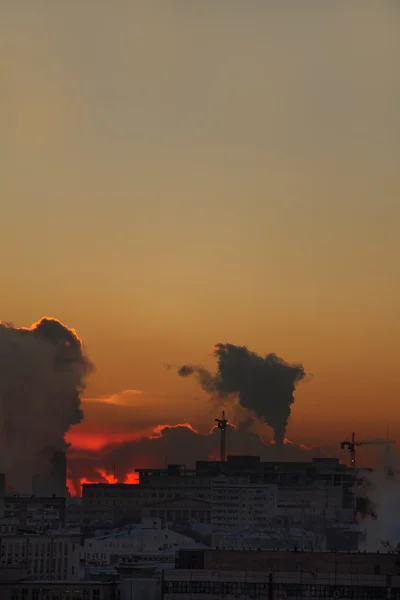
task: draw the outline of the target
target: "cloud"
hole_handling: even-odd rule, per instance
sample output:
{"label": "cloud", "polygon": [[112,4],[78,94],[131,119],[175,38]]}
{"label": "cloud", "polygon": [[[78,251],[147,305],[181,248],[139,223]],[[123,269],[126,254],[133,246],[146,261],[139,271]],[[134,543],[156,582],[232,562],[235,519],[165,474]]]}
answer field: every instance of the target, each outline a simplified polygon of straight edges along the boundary
{"label": "cloud", "polygon": [[44,317],[29,328],[18,328],[0,322],[0,407],[1,411],[0,454],[2,462],[2,470],[14,482],[18,479],[25,491],[30,489],[32,475],[36,474],[37,462],[45,449],[61,451],[66,449],[65,435],[72,425],[79,423],[83,416],[81,405],[81,396],[84,390],[87,376],[92,372],[93,366],[84,352],[82,343],[76,332],[52,317]]}
{"label": "cloud", "polygon": [[155,429],[161,423],[176,423],[182,419],[182,405],[173,397],[150,394],[140,390],[124,390],[120,392],[95,398],[85,398],[82,405],[84,413],[84,418],[82,422],[71,428],[67,435],[67,441],[76,449],[100,450],[105,447],[135,440],[153,435]]}
{"label": "cloud", "polygon": [[[190,424],[174,424],[156,426],[152,435],[118,444],[111,444],[98,452],[88,449],[84,452],[76,451],[72,448],[69,453],[69,464],[71,479],[76,487],[82,477],[95,481],[99,480],[98,472],[100,468],[112,473],[115,467],[117,479],[122,481],[137,468],[163,468],[166,463],[184,464],[188,467],[194,467],[196,460],[219,459],[220,435],[218,429],[212,429],[208,435],[197,432]],[[308,460],[315,456],[323,456],[321,448],[303,448],[291,443],[286,443],[279,445],[268,443],[263,443],[258,435],[245,429],[228,426],[227,431],[227,444],[228,454],[260,456],[262,460],[287,460],[291,461]]]}

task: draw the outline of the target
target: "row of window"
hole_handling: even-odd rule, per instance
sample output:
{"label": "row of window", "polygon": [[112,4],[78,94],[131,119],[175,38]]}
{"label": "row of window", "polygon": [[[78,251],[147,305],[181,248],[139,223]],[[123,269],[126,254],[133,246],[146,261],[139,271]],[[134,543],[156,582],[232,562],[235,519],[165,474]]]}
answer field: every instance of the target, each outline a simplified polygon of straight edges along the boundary
{"label": "row of window", "polygon": [[222,596],[227,595],[249,595],[255,597],[262,595],[267,595],[270,590],[275,598],[325,598],[353,600],[386,600],[388,596],[388,589],[383,587],[314,585],[288,584],[280,583],[278,584],[266,582],[222,582],[216,581],[212,582],[202,581],[168,581],[164,583],[164,594],[213,594]]}
{"label": "row of window", "polygon": [[[61,590],[57,589],[53,590],[33,589],[31,596],[32,600],[63,600],[67,598],[70,600],[100,600],[101,594],[99,589],[89,590],[91,589],[76,589],[74,588],[70,590]],[[30,589],[25,588],[11,591],[11,600],[26,600],[29,596]]]}

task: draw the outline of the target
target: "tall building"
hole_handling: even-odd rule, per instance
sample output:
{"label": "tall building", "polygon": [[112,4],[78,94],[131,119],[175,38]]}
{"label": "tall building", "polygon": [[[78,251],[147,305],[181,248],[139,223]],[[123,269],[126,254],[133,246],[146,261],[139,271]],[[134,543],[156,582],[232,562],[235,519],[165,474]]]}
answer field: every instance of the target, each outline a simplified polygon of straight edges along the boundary
{"label": "tall building", "polygon": [[276,515],[278,491],[276,484],[253,484],[238,478],[220,478],[213,481],[212,486],[212,505],[211,522],[213,532],[222,531],[227,532],[233,530],[253,528],[264,528],[268,526]]}

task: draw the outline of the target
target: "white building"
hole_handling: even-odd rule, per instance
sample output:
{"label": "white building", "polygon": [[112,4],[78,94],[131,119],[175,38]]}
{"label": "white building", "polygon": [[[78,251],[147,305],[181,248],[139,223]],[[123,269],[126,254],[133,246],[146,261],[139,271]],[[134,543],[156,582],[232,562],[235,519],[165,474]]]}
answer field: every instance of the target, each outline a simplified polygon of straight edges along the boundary
{"label": "white building", "polygon": [[346,522],[352,516],[354,511],[342,509],[342,488],[331,486],[327,488],[299,486],[297,487],[280,487],[278,491],[278,504],[277,513],[278,517],[282,517],[288,519],[288,523],[296,525],[303,525],[311,518],[322,518],[329,522]]}
{"label": "white building", "polygon": [[41,580],[73,580],[79,577],[80,533],[56,533],[52,535],[45,534],[23,535],[4,534],[0,538],[0,565],[26,568],[30,579]]}
{"label": "white building", "polygon": [[212,486],[212,498],[211,521],[213,531],[228,531],[232,529],[255,527],[264,529],[276,515],[277,503],[277,486],[273,484],[254,484],[244,480],[226,478],[220,478],[213,481]]}
{"label": "white building", "polygon": [[122,559],[129,559],[128,563],[149,562],[156,562],[168,558],[174,559],[175,550],[184,547],[195,547],[196,543],[193,539],[162,526],[160,519],[144,519],[141,524],[127,527],[98,537],[88,538],[84,541],[83,560],[86,567],[101,566],[106,566],[119,561],[124,564],[128,561]]}

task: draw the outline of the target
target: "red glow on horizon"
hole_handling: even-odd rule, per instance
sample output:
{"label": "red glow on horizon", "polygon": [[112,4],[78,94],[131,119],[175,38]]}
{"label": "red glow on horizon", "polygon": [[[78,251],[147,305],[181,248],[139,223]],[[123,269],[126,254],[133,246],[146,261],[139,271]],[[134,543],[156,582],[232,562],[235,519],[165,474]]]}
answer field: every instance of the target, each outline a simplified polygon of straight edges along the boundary
{"label": "red glow on horizon", "polygon": [[312,448],[305,445],[306,444],[300,443],[299,448],[302,450],[308,451],[312,451]]}
{"label": "red glow on horizon", "polygon": [[72,426],[65,436],[66,441],[71,447],[72,451],[81,450],[86,450],[98,452],[107,447],[137,441],[143,438],[153,439],[161,437],[164,429],[168,429],[185,428],[197,435],[201,433],[193,427],[190,423],[166,424],[159,424],[154,427],[135,432],[128,430],[122,431],[108,430],[104,430],[104,424],[102,424],[102,430],[94,430],[94,426],[87,427],[85,421],[80,424]]}
{"label": "red glow on horizon", "polygon": [[135,472],[130,472],[132,473],[129,473],[125,476],[124,483],[129,484],[139,484],[139,474]]}
{"label": "red glow on horizon", "polygon": [[85,477],[79,479],[80,485],[87,484],[92,484],[101,483],[100,481],[96,480],[97,481],[90,480]]}
{"label": "red glow on horizon", "polygon": [[134,485],[139,484],[139,474],[134,471],[129,472],[124,476],[123,480],[118,479],[114,474],[108,473],[105,469],[99,468],[96,470],[100,477],[96,480],[85,477],[80,477],[78,485],[70,478],[67,479],[67,487],[71,497],[81,497],[81,487],[85,484],[93,484],[106,483],[111,485],[114,484],[121,483]]}
{"label": "red glow on horizon", "polygon": [[211,461],[220,461],[220,456],[218,452],[217,451],[213,451],[208,454],[208,460]]}
{"label": "red glow on horizon", "polygon": [[[117,431],[101,432],[85,431],[85,426],[80,424],[72,427],[67,433],[65,437],[67,443],[71,444],[73,449],[82,449],[94,451],[99,451],[108,446],[113,445],[119,445],[126,442],[133,442],[143,437],[143,434],[134,434],[131,432],[115,432]],[[146,438],[148,434],[146,431]]]}
{"label": "red glow on horizon", "polygon": [[97,471],[105,481],[109,484],[114,484],[119,482],[118,478],[113,474],[108,474],[104,469],[100,469],[100,467]]}

